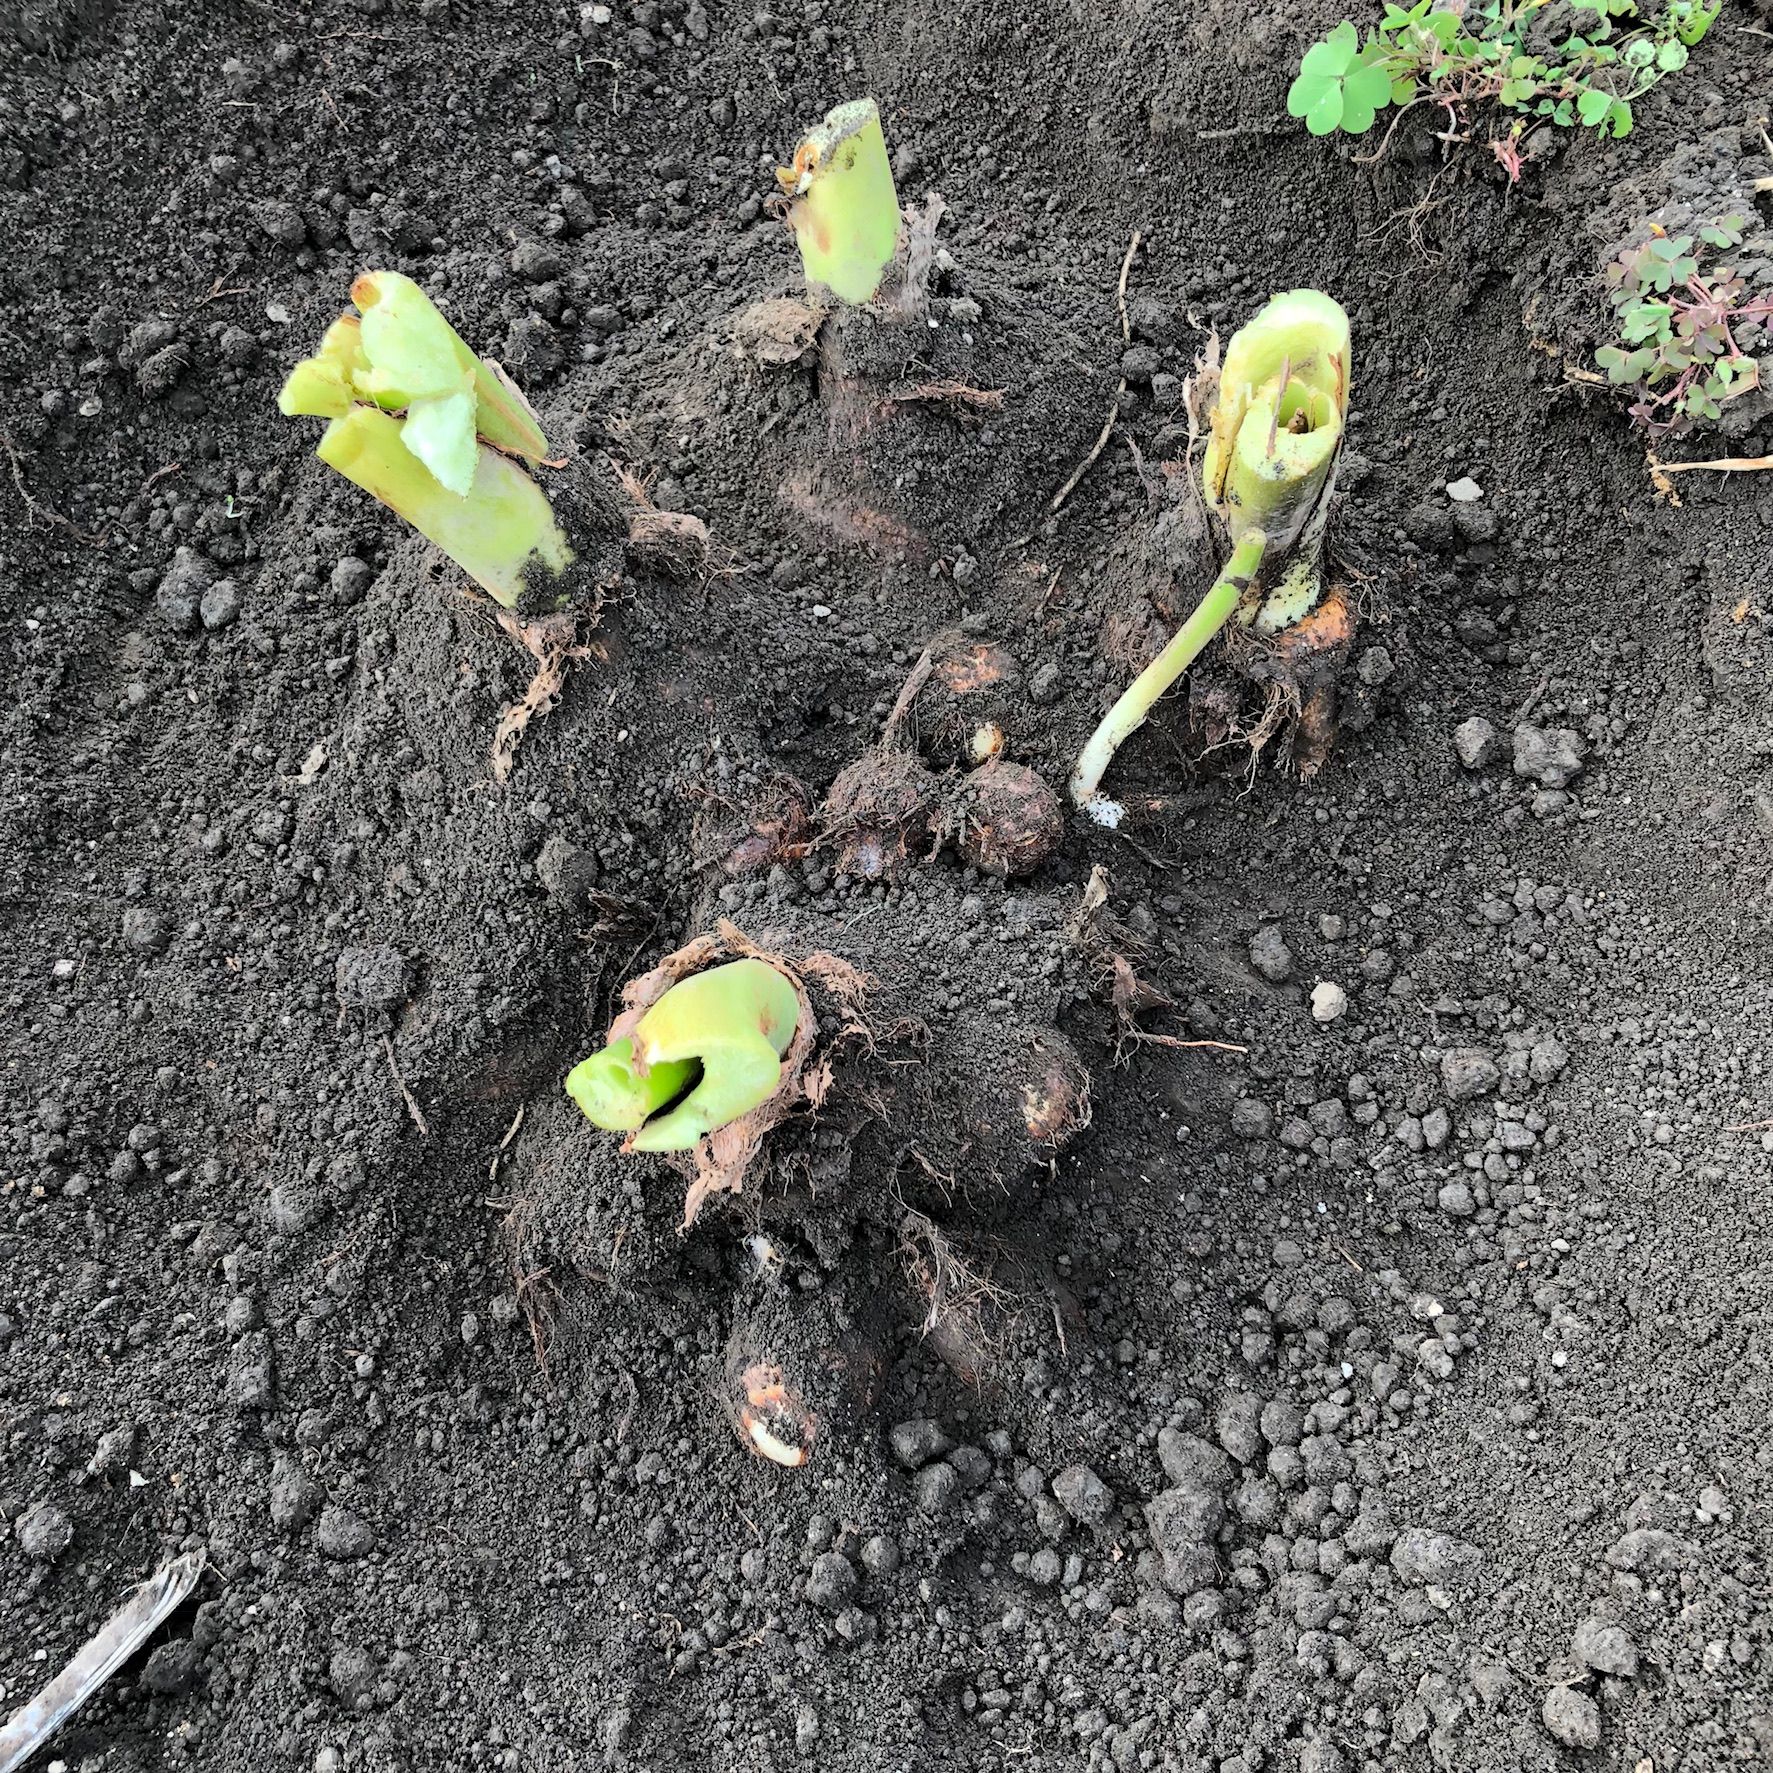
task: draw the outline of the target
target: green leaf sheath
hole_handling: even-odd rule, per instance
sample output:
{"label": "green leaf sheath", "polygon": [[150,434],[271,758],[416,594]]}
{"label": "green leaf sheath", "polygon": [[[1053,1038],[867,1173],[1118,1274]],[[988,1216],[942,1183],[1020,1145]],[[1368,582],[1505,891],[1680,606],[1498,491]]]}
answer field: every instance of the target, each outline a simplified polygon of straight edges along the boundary
{"label": "green leaf sheath", "polygon": [[328,328],[314,357],[295,365],[278,396],[283,413],[331,420],[316,454],[393,509],[454,560],[502,605],[514,608],[536,563],[557,575],[573,557],[544,494],[509,456],[542,459],[547,442],[525,399],[495,363],[478,359],[416,283],[394,272],[365,272],[351,286],[359,314],[344,314]]}
{"label": "green leaf sheath", "polygon": [[326,463],[392,509],[453,560],[504,607],[514,608],[533,573],[559,574],[573,557],[543,492],[516,463],[497,451],[477,445],[468,497],[458,496],[439,482],[404,444],[400,422],[375,407],[358,405],[330,423],[316,452]]}
{"label": "green leaf sheath", "polygon": [[637,1130],[647,1119],[683,1093],[699,1070],[695,1061],[659,1062],[642,1074],[633,1068],[633,1040],[625,1038],[613,1042],[577,1065],[566,1075],[565,1090],[589,1119],[602,1128],[624,1132]]}
{"label": "green leaf sheath", "polygon": [[622,1037],[574,1068],[565,1081],[568,1092],[595,1125],[629,1133],[632,1150],[683,1151],[762,1104],[779,1086],[782,1060],[799,1026],[800,1004],[795,988],[781,972],[760,959],[747,958],[697,973],[673,986],[641,1018],[632,1037]]}
{"label": "green leaf sheath", "polygon": [[1114,704],[1081,753],[1068,785],[1074,804],[1109,824],[1118,822],[1118,807],[1100,797],[1100,782],[1120,745],[1142,725],[1161,696],[1177,681],[1224,626],[1255,582],[1267,544],[1261,531],[1250,530],[1237,543],[1220,576],[1170,642]]}
{"label": "green leaf sheath", "polygon": [[871,98],[839,105],[801,139],[790,167],[778,169],[778,181],[792,200],[787,217],[796,235],[808,288],[827,290],[842,303],[859,304],[872,300],[896,251],[900,228],[900,210],[877,106]]}

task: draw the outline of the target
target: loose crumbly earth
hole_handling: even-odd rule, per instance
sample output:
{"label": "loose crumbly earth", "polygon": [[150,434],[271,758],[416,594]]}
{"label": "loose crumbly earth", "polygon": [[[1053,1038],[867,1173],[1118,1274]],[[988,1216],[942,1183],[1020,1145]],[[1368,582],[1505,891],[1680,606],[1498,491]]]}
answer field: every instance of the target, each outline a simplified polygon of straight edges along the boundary
{"label": "loose crumbly earth", "polygon": [[[189,1604],[39,1763],[82,1769],[1014,1768],[1711,1770],[1772,1760],[1773,637],[1768,476],[1654,478],[1617,409],[1578,377],[1604,315],[1598,267],[1648,216],[1758,203],[1773,46],[1738,3],[1623,143],[1550,143],[1512,191],[1484,155],[1406,125],[1376,167],[1284,117],[1288,72],[1337,8],[854,5],[146,4],[16,0],[0,34],[0,564],[8,628],[0,898],[6,941],[0,1308],[0,1716],[38,1687],[147,1571],[197,1545],[213,1566]],[[1166,804],[1113,833],[1075,825],[1038,873],[1006,884],[919,845],[897,885],[841,877],[830,845],[728,880],[706,834],[792,777],[813,801],[872,744],[927,640],[947,627],[1004,643],[1021,671],[1006,752],[1055,784],[1189,576],[1180,383],[1204,337],[1299,283],[1335,291],[1354,317],[1358,398],[1337,543],[1367,612],[1341,747],[1317,780],[1194,754],[1174,709],[1126,746],[1114,786]],[[311,459],[312,428],[273,417],[274,390],[368,264],[412,273],[525,384],[580,473],[628,469],[659,507],[705,518],[715,551],[689,582],[634,570],[500,786],[491,741],[532,668],[450,571]],[[852,1049],[829,1120],[772,1134],[773,1163],[679,1237],[684,1178],[578,1122],[558,1086],[607,1025],[621,983],[724,915],[748,933],[783,927],[870,972],[893,1015],[873,1055]],[[906,201],[944,200],[927,308],[901,324],[833,323],[799,366],[762,366],[734,343],[746,307],[797,290],[791,240],[761,202],[799,124],[862,91],[880,98]],[[1008,1168],[920,1083],[993,1081],[994,1055],[1055,1024],[1089,1070],[1092,1123],[1054,1158]],[[801,1471],[760,1462],[734,1434],[732,1373],[765,1356],[804,1376],[825,1423]],[[1133,1041],[1108,1008],[1109,947],[1174,1005],[1146,1010]],[[1754,408],[1688,454],[1766,454],[1773,437]],[[1120,426],[1057,516],[1047,502],[1095,440],[1124,375]],[[1095,865],[1109,901],[1079,920]]]}

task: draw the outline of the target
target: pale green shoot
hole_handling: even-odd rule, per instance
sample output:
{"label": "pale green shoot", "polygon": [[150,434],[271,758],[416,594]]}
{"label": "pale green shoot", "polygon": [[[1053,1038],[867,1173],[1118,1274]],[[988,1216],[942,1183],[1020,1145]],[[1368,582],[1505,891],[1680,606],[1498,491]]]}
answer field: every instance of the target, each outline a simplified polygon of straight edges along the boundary
{"label": "pale green shoot", "polygon": [[567,1076],[565,1089],[595,1125],[628,1133],[627,1150],[684,1151],[763,1104],[779,1086],[782,1061],[799,1024],[799,997],[786,976],[762,960],[748,957],[694,974],[673,986],[640,1017],[631,1036],[622,1036],[574,1068]]}
{"label": "pale green shoot", "polygon": [[898,247],[900,212],[877,105],[869,97],[838,106],[802,137],[790,166],[777,169],[778,182],[791,200],[787,217],[796,234],[807,284],[813,289],[825,288],[840,301],[857,306],[872,300]]}

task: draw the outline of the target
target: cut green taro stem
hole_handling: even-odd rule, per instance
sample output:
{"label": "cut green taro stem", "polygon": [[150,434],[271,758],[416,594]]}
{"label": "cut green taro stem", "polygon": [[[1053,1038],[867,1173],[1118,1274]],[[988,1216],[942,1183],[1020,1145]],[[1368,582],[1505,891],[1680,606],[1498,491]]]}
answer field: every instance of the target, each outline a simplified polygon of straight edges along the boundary
{"label": "cut green taro stem", "polygon": [[900,212],[877,105],[868,97],[836,107],[801,139],[790,166],[776,169],[778,182],[792,200],[788,212],[809,287],[827,289],[839,300],[856,306],[873,299],[898,246]]}
{"label": "cut green taro stem", "polygon": [[496,362],[477,358],[415,282],[394,272],[365,272],[353,282],[351,295],[361,315],[346,314],[329,327],[315,356],[295,366],[278,397],[283,413],[331,419],[318,455],[388,505],[453,558],[505,608],[516,607],[532,560],[558,575],[573,557],[545,496],[511,456],[541,462],[548,443],[527,401]]}
{"label": "cut green taro stem", "polygon": [[348,405],[367,402],[404,415],[403,442],[449,490],[466,497],[473,481],[475,440],[536,462],[547,456],[547,441],[529,405],[497,364],[479,359],[415,282],[395,272],[363,272],[350,290],[362,319],[347,314],[328,329],[316,357],[296,366],[279,397],[285,415],[340,416]]}
{"label": "cut green taro stem", "polygon": [[399,421],[374,406],[356,405],[330,423],[316,451],[320,459],[391,508],[452,559],[506,609],[516,608],[531,569],[538,563],[550,574],[562,573],[573,554],[542,490],[516,463],[497,451],[476,443],[474,469],[467,497],[459,496],[441,484],[405,446]]}
{"label": "cut green taro stem", "polygon": [[[788,978],[764,961],[748,957],[695,974],[671,987],[637,1022],[632,1037],[617,1040],[573,1069],[565,1088],[595,1125],[629,1133],[629,1149],[654,1152],[690,1150],[706,1135],[733,1123],[768,1099],[779,1086],[782,1060],[799,1024],[799,998]],[[687,1095],[667,1107],[695,1079]]]}
{"label": "cut green taro stem", "polygon": [[575,1066],[565,1080],[566,1091],[593,1123],[608,1130],[630,1132],[637,1130],[654,1114],[684,1093],[698,1071],[696,1061],[658,1062],[642,1073],[634,1068],[634,1041],[624,1036]]}
{"label": "cut green taro stem", "polygon": [[1122,808],[1099,792],[1101,779],[1120,744],[1144,722],[1155,703],[1231,619],[1270,638],[1297,626],[1317,609],[1323,595],[1320,558],[1345,427],[1351,363],[1350,324],[1342,307],[1320,291],[1296,290],[1276,297],[1233,337],[1225,356],[1209,421],[1202,471],[1203,491],[1232,548],[1222,574],[1175,637],[1121,697],[1089,740],[1070,779],[1073,802],[1105,825],[1118,823]]}
{"label": "cut green taro stem", "polygon": [[1253,584],[1267,545],[1261,531],[1249,531],[1237,542],[1222,574],[1168,644],[1117,701],[1087,743],[1074,768],[1069,786],[1074,803],[1102,824],[1118,825],[1122,808],[1099,793],[1101,779],[1119,746],[1145,721],[1155,703],[1188,668],[1230,618]]}

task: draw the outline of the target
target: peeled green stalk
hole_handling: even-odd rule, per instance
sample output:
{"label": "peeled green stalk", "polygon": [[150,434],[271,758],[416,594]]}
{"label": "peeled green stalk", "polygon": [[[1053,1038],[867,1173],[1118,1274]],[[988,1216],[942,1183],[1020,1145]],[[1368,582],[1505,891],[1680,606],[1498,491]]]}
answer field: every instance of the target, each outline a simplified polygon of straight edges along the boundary
{"label": "peeled green stalk", "polygon": [[1169,643],[1115,703],[1086,744],[1070,777],[1069,788],[1074,804],[1104,825],[1118,826],[1123,808],[1099,793],[1101,779],[1119,746],[1144,722],[1158,699],[1187,669],[1232,616],[1254,582],[1267,546],[1261,530],[1250,530],[1238,541],[1222,574]]}
{"label": "peeled green stalk", "polygon": [[698,1071],[695,1061],[658,1062],[642,1073],[634,1068],[634,1042],[628,1037],[613,1042],[572,1069],[565,1081],[565,1089],[589,1119],[604,1129],[629,1132],[637,1130],[653,1115],[683,1093]]}
{"label": "peeled green stalk", "polygon": [[[639,1018],[632,1036],[618,1039],[574,1068],[565,1088],[595,1125],[629,1133],[629,1149],[654,1152],[685,1150],[764,1103],[779,1086],[782,1060],[799,1026],[799,998],[787,977],[764,961],[749,957],[696,973],[673,986]],[[694,1078],[687,1094],[667,1107]]]}
{"label": "peeled green stalk", "polygon": [[876,102],[866,97],[837,106],[801,139],[790,166],[777,169],[778,182],[791,201],[787,217],[795,232],[808,286],[826,288],[839,300],[856,306],[872,299],[897,248],[900,226],[899,206]]}
{"label": "peeled green stalk", "polygon": [[1352,354],[1348,318],[1339,304],[1319,291],[1297,290],[1276,297],[1233,337],[1225,356],[1209,422],[1202,469],[1203,495],[1232,548],[1223,572],[1176,636],[1111,709],[1082,752],[1069,783],[1074,803],[1104,824],[1118,824],[1122,807],[1100,793],[1101,778],[1119,745],[1142,724],[1156,702],[1231,619],[1271,638],[1299,625],[1318,608],[1323,596],[1320,558],[1345,428]]}
{"label": "peeled green stalk", "polygon": [[285,416],[340,417],[360,399],[355,380],[357,373],[368,366],[362,352],[360,323],[356,315],[343,315],[329,326],[314,357],[296,364],[279,393],[279,407]]}
{"label": "peeled green stalk", "polygon": [[[374,272],[361,274],[352,285],[352,298],[362,314],[362,350],[368,365],[356,377],[361,394],[389,410],[406,410],[410,422],[430,402],[449,402],[450,421],[437,423],[433,434],[456,448],[453,464],[461,467],[460,439],[477,437],[492,446],[537,462],[547,455],[547,441],[527,403],[498,367],[476,356],[417,284],[398,273]],[[428,449],[409,437],[408,444],[452,490],[465,493],[471,466],[460,484],[442,471]]]}
{"label": "peeled green stalk", "polygon": [[468,493],[461,497],[442,485],[404,444],[401,423],[375,406],[356,405],[330,423],[316,452],[324,462],[390,507],[451,558],[505,608],[515,608],[530,576],[539,565],[549,575],[561,573],[573,555],[543,492],[518,465],[496,450],[477,445]]}
{"label": "peeled green stalk", "polygon": [[316,454],[390,507],[458,563],[500,603],[513,609],[537,565],[556,576],[574,558],[545,495],[511,456],[543,460],[548,444],[527,402],[496,363],[476,357],[416,283],[394,272],[368,272],[355,279],[351,294],[362,315],[344,314],[328,328],[314,357],[295,365],[278,396],[284,414],[324,417],[331,421]]}
{"label": "peeled green stalk", "polygon": [[1275,297],[1232,338],[1221,368],[1203,463],[1203,485],[1209,504],[1218,509],[1226,503],[1231,458],[1255,399],[1279,377],[1325,397],[1338,429],[1346,413],[1351,362],[1350,328],[1346,313],[1335,300],[1316,290],[1293,290]]}
{"label": "peeled green stalk", "polygon": [[404,416],[402,442],[451,491],[466,497],[474,479],[476,441],[537,462],[547,455],[547,441],[527,402],[496,363],[476,357],[417,283],[395,272],[367,272],[355,279],[350,293],[362,316],[344,315],[329,328],[315,357],[295,366],[278,399],[284,414],[339,418],[351,404],[370,403]]}

